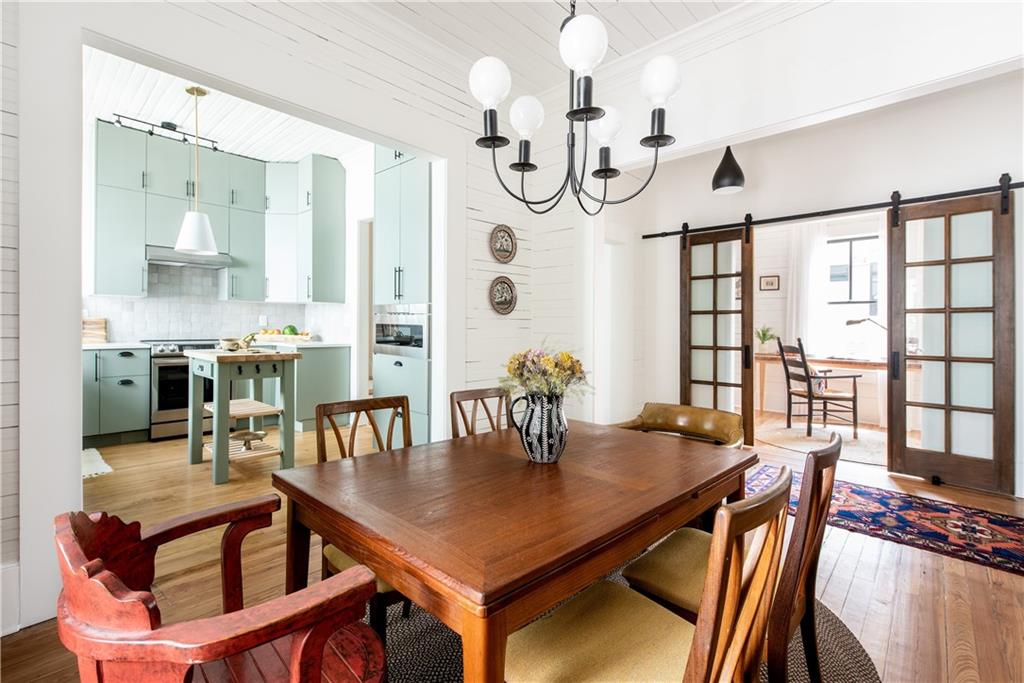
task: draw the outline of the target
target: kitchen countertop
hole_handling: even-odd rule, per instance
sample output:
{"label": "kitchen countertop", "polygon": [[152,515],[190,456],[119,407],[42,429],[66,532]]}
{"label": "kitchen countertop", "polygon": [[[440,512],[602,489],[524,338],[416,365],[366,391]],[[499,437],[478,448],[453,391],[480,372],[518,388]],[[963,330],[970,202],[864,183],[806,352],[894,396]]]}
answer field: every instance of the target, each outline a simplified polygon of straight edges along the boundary
{"label": "kitchen countertop", "polygon": [[82,350],[120,350],[149,349],[151,345],[138,342],[106,342],[104,343],[82,343]]}
{"label": "kitchen countertop", "polygon": [[186,357],[217,363],[248,362],[263,362],[296,360],[301,358],[303,354],[296,352],[281,352],[269,349],[262,349],[257,352],[232,352],[213,350],[191,350],[183,352]]}
{"label": "kitchen countertop", "polygon": [[305,342],[296,342],[292,343],[284,342],[274,342],[272,346],[284,346],[300,348],[346,348],[351,347],[351,343],[343,343],[320,341],[307,341]]}

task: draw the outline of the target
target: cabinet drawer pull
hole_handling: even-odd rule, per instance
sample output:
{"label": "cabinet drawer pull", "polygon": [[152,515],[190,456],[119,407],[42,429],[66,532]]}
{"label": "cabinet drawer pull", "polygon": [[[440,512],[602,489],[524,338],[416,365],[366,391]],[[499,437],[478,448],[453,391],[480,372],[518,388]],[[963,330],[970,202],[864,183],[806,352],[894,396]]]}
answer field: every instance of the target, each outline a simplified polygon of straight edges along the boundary
{"label": "cabinet drawer pull", "polygon": [[400,361],[396,361],[398,360],[394,361],[394,366],[397,367],[404,367],[403,363]]}
{"label": "cabinet drawer pull", "polygon": [[273,363],[272,366],[272,370],[275,375],[278,371],[278,368],[277,363]]}
{"label": "cabinet drawer pull", "polygon": [[118,385],[125,386],[129,385],[133,385],[135,383],[134,380],[130,379],[122,379],[118,381]]}
{"label": "cabinet drawer pull", "polygon": [[243,373],[243,369],[241,365],[237,365],[239,366],[236,366],[236,371],[238,375],[241,375]]}
{"label": "cabinet drawer pull", "polygon": [[306,205],[309,206],[311,205],[311,191],[307,191],[306,194]]}
{"label": "cabinet drawer pull", "polygon": [[255,370],[256,374],[260,374],[261,370],[260,366],[259,364],[255,364]]}
{"label": "cabinet drawer pull", "polygon": [[145,189],[146,185],[146,172],[144,171],[143,170],[141,174],[142,178],[142,188]]}
{"label": "cabinet drawer pull", "polygon": [[130,351],[122,351],[118,353],[118,355],[123,358],[128,358],[133,357],[135,356],[134,352]]}
{"label": "cabinet drawer pull", "polygon": [[265,195],[265,210],[269,210],[270,200],[269,196]]}
{"label": "cabinet drawer pull", "polygon": [[94,356],[94,381],[99,381],[99,363],[100,355],[97,351]]}
{"label": "cabinet drawer pull", "polygon": [[236,205],[236,192],[233,188],[230,193],[230,204],[234,205],[235,203]]}

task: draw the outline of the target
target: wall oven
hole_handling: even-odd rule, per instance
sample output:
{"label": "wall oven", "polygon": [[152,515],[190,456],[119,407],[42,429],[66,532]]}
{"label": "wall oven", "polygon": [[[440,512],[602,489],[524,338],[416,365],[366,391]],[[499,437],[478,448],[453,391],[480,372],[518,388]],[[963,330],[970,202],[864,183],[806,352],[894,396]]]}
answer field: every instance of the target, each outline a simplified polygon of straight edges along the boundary
{"label": "wall oven", "polygon": [[430,318],[429,305],[397,305],[375,306],[374,311],[374,353],[378,353],[428,359],[430,334],[429,325]]}

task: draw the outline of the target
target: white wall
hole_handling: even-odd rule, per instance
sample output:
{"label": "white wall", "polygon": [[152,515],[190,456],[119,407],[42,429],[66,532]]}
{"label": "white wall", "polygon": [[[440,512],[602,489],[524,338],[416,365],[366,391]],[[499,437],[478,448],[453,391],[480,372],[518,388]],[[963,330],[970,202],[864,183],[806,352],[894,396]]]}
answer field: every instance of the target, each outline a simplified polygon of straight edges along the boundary
{"label": "white wall", "polygon": [[[1024,178],[1024,72],[1019,71],[817,126],[735,146],[733,150],[746,175],[746,189],[737,195],[719,196],[710,193],[710,179],[721,157],[721,149],[664,165],[644,201],[611,211],[608,220],[631,225],[637,238],[640,234],[676,229],[685,219],[693,228],[740,220],[748,211],[758,218],[884,201],[897,188],[906,198],[997,184],[1000,173],[1009,172],[1014,179]],[[678,337],[679,239],[668,238],[639,241],[635,269],[640,305],[638,316],[643,333],[643,369],[634,388],[634,400],[678,400]],[[1024,441],[1021,363],[1018,358],[1017,455],[1021,464]],[[1024,242],[1021,211],[1016,212],[1018,263]],[[1018,296],[1018,346],[1024,338],[1024,318]],[[1024,492],[1024,464],[1017,465],[1018,493]]]}

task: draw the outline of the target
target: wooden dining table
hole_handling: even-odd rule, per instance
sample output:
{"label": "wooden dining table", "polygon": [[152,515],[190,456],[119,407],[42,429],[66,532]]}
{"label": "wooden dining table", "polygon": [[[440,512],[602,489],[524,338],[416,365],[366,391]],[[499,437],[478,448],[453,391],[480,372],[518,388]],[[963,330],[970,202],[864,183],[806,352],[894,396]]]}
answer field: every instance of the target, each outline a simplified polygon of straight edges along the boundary
{"label": "wooden dining table", "polygon": [[759,460],[754,452],[722,447],[663,434],[637,432],[570,420],[567,449],[558,464],[529,463],[515,430],[499,431],[275,472],[272,484],[288,498],[286,591],[293,592],[307,586],[311,531],[371,568],[377,575],[462,636],[465,681],[503,681],[506,636],[609,573],[723,499],[743,498],[745,471]]}

